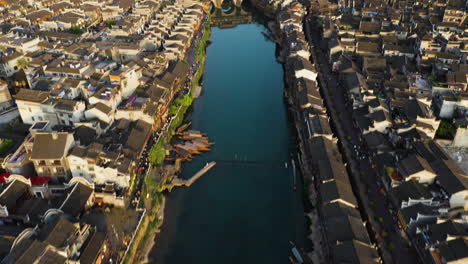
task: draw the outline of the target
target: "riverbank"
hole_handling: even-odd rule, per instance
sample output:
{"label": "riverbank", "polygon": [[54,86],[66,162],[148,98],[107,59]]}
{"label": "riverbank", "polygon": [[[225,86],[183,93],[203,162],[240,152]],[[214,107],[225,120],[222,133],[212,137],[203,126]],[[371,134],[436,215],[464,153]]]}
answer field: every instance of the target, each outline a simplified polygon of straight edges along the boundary
{"label": "riverbank", "polygon": [[[314,184],[314,175],[317,171],[311,164],[311,150],[308,141],[309,137],[306,131],[309,129],[304,121],[304,113],[298,106],[298,99],[295,94],[294,89],[298,78],[296,74],[299,69],[291,63],[291,58],[296,56],[305,60],[309,60],[310,55],[307,44],[300,40],[300,35],[303,36],[302,29],[302,22],[298,23],[305,15],[305,8],[300,5],[293,9],[277,7],[279,12],[275,18],[275,25],[270,27],[272,34],[276,37],[276,41],[280,47],[277,60],[282,63],[285,83],[284,95],[288,105],[290,114],[293,120],[295,130],[297,134],[297,143],[299,152],[298,157],[302,177],[303,201],[305,206],[304,213],[306,214],[308,221],[307,237],[311,246],[306,253],[307,257],[314,263],[324,263],[326,253],[326,249],[323,247],[325,243],[323,232],[323,227],[317,210],[319,197]],[[281,18],[286,16],[287,12],[289,16],[293,14],[298,17],[298,21],[290,21],[286,22]],[[302,77],[308,79],[313,79],[313,73]],[[298,39],[291,37],[290,32],[295,32]],[[301,48],[295,48],[290,45],[295,42]],[[285,31],[286,25],[289,25],[289,33]]]}
{"label": "riverbank", "polygon": [[[194,87],[199,86],[204,71],[205,53],[211,31],[209,14],[202,31],[202,37],[196,42],[196,52],[195,63],[198,64],[197,70],[190,82],[191,87],[186,96],[190,96],[189,100],[180,101],[174,100],[171,106],[177,110],[177,112],[172,120],[168,129],[151,148],[148,154],[148,157],[151,163],[151,167],[145,177],[143,189],[138,206],[145,208],[145,212],[136,231],[122,262],[122,263],[151,262],[149,256],[150,251],[155,242],[156,237],[154,233],[157,233],[164,220],[164,214],[166,199],[162,192],[165,179],[161,179],[161,182],[156,182],[156,174],[160,174],[160,167],[164,161],[166,154],[166,149],[175,133],[176,128],[180,126],[184,120],[185,114],[193,102],[193,92]],[[146,243],[151,239],[150,246]]]}

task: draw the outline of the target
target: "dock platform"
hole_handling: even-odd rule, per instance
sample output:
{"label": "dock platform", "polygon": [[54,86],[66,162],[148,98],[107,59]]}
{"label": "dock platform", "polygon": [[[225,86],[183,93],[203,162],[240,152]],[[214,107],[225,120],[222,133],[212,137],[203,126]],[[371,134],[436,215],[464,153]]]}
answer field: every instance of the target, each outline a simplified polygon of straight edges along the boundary
{"label": "dock platform", "polygon": [[173,178],[170,184],[165,185],[165,186],[163,190],[167,189],[171,191],[173,187],[180,186],[191,186],[193,183],[207,172],[216,165],[216,161],[213,161],[208,163],[201,169],[196,173],[189,179],[185,180],[186,179],[181,179],[175,176]]}

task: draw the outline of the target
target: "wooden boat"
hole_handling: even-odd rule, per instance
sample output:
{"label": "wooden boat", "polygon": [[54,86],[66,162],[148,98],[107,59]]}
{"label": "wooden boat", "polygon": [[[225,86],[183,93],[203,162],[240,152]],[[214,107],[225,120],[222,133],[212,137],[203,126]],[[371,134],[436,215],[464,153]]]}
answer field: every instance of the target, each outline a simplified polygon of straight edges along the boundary
{"label": "wooden boat", "polygon": [[186,144],[185,145],[175,144],[174,147],[179,148],[180,148],[189,152],[192,154],[200,154],[200,151],[199,151],[195,148]]}
{"label": "wooden boat", "polygon": [[193,142],[196,143],[202,144],[208,146],[214,145],[214,143],[210,142],[206,139],[194,139]]}
{"label": "wooden boat", "polygon": [[182,132],[181,135],[186,136],[194,137],[199,138],[206,138],[206,134],[202,133],[198,131],[188,130],[190,131]]}
{"label": "wooden boat", "polygon": [[184,140],[189,141],[197,139],[205,139],[207,140],[208,138],[204,136],[193,136],[187,135],[183,135],[179,137],[180,139]]}
{"label": "wooden boat", "polygon": [[206,136],[206,133],[200,132],[202,131],[194,130],[188,130],[187,133],[199,134],[205,136]]}
{"label": "wooden boat", "polygon": [[185,160],[191,159],[192,158],[192,154],[186,150],[181,148],[175,148],[174,150],[179,157]]}
{"label": "wooden boat", "polygon": [[179,134],[181,133],[189,127],[192,123],[191,121],[188,122],[179,127],[176,132]]}

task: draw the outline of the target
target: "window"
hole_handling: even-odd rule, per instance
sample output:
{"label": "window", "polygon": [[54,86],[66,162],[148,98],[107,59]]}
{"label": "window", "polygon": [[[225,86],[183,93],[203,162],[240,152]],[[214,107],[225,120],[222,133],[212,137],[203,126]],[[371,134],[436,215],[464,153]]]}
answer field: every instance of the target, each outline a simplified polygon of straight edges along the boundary
{"label": "window", "polygon": [[58,174],[65,174],[64,168],[62,167],[57,167],[56,170]]}
{"label": "window", "polygon": [[32,121],[35,121],[35,118],[33,117],[31,117]]}
{"label": "window", "polygon": [[44,174],[49,175],[51,175],[51,172],[50,168],[44,168]]}

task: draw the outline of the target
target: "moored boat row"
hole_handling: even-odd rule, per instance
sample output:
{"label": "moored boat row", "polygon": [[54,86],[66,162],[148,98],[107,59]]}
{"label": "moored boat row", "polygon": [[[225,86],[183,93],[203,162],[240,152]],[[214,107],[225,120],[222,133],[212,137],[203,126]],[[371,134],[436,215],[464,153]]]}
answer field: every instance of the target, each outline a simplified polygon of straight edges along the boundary
{"label": "moored boat row", "polygon": [[181,159],[184,161],[190,161],[193,159],[193,155],[197,155],[211,150],[211,146],[215,144],[209,141],[205,133],[199,131],[193,130],[185,130],[192,124],[189,122],[176,129],[176,133],[178,137],[177,143],[173,144],[173,151],[167,159]]}

